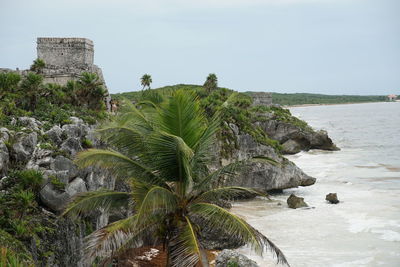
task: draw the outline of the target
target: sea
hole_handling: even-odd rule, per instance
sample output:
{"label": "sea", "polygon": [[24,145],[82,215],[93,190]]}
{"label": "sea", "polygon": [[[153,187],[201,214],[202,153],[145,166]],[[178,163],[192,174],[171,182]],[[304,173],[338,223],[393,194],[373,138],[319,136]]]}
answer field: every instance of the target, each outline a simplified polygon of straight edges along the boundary
{"label": "sea", "polygon": [[[271,195],[271,201],[261,198],[235,203],[232,211],[245,218],[253,226],[259,230],[278,246],[284,253],[292,267],[308,266],[312,267],[327,266],[345,267],[376,266],[400,266],[400,102],[383,102],[377,103],[311,106],[289,108],[292,114],[306,121],[316,130],[325,129],[334,142],[342,150],[333,152],[318,150],[298,153],[287,157],[309,175],[318,179],[313,186],[285,190],[282,194]],[[246,247],[238,249],[261,266],[277,266],[271,253],[266,253],[261,257]],[[291,193],[303,198],[310,207],[299,209],[291,209],[287,207],[286,200]],[[337,193],[340,204],[330,204],[324,199],[327,193]]]}

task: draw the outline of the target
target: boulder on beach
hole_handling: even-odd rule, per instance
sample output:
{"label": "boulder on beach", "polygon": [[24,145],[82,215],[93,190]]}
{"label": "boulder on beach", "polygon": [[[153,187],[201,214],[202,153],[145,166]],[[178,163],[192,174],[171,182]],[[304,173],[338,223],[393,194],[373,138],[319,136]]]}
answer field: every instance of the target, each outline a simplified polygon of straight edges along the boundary
{"label": "boulder on beach", "polygon": [[327,194],[325,199],[330,203],[332,204],[336,204],[340,202],[339,201],[337,197],[337,193],[331,193]]}
{"label": "boulder on beach", "polygon": [[224,249],[218,256],[216,259],[216,267],[236,266],[239,267],[258,267],[259,265],[255,262],[246,257],[246,256],[235,251],[234,250]]}
{"label": "boulder on beach", "polygon": [[304,201],[304,198],[299,197],[295,196],[297,195],[291,194],[287,200],[288,207],[294,209],[305,207],[309,207],[308,206]]}

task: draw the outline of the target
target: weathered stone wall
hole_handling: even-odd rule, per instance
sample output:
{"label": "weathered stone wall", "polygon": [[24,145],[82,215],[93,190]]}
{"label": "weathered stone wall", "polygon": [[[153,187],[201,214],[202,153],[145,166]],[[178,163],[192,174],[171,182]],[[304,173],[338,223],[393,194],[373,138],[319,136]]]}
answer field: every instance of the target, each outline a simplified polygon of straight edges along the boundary
{"label": "weathered stone wall", "polygon": [[46,68],[63,68],[67,67],[80,68],[89,68],[93,65],[94,59],[94,54],[93,43],[91,40],[84,38],[37,38],[37,56],[45,61],[46,65]]}
{"label": "weathered stone wall", "polygon": [[272,93],[268,92],[248,92],[247,94],[252,97],[254,106],[259,105],[266,106],[270,106],[273,104],[272,101]]}

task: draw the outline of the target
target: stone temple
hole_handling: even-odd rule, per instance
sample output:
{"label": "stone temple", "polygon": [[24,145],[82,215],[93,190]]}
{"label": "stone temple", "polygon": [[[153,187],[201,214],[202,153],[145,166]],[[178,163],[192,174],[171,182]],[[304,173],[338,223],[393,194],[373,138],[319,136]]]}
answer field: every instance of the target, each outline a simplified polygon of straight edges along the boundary
{"label": "stone temple", "polygon": [[43,70],[43,74],[45,79],[45,83],[55,83],[65,85],[67,81],[77,79],[82,72],[90,72],[97,73],[100,78],[105,85],[104,77],[103,77],[101,69],[94,64],[94,46],[91,40],[84,38],[37,38],[37,57],[45,61],[46,66]]}
{"label": "stone temple", "polygon": [[[98,66],[94,65],[94,45],[91,40],[84,38],[65,38],[43,37],[39,37],[37,40],[37,57],[45,61],[46,65],[41,74],[44,76],[44,83],[54,83],[64,85],[70,80],[76,80],[82,72],[90,72],[95,73],[98,75],[104,86],[107,89],[105,81],[101,70]],[[17,70],[17,72],[24,75],[30,70]],[[107,108],[109,108],[110,96],[108,94],[106,100]],[[9,69],[0,69],[0,72],[14,71]]]}

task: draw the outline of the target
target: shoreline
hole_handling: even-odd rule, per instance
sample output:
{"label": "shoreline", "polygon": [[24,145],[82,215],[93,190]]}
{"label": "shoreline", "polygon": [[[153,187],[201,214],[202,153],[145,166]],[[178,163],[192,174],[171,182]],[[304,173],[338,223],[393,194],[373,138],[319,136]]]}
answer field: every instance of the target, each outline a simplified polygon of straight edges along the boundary
{"label": "shoreline", "polygon": [[394,101],[390,102],[386,101],[374,101],[372,102],[358,102],[340,103],[335,103],[317,104],[305,104],[287,105],[282,105],[283,108],[301,107],[316,106],[323,106],[338,105],[342,105],[359,104],[376,103],[389,103],[400,102],[400,101]]}

